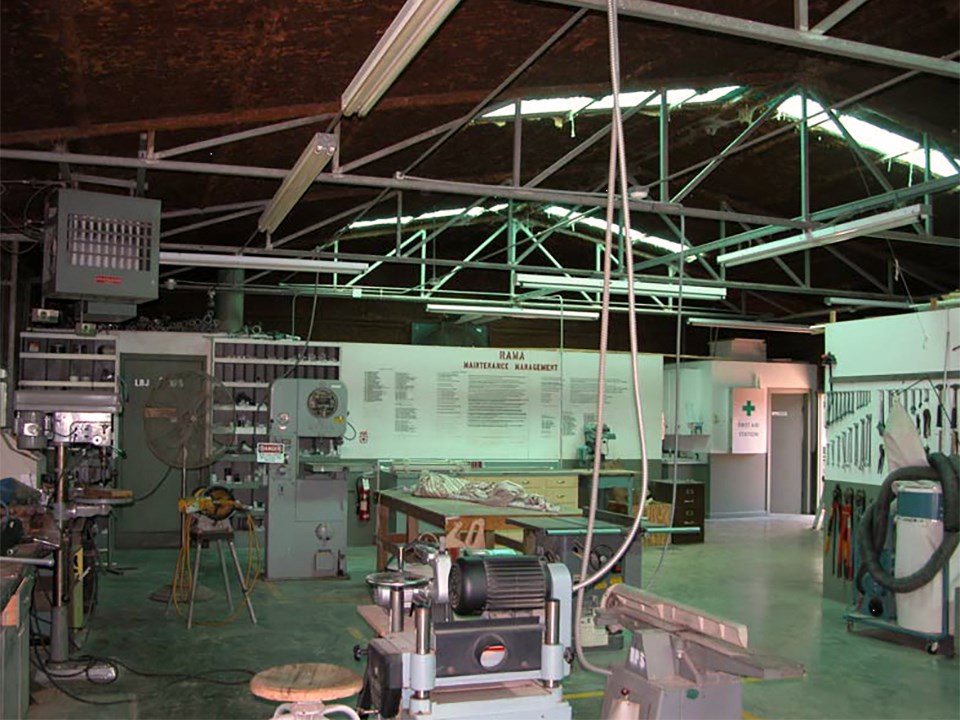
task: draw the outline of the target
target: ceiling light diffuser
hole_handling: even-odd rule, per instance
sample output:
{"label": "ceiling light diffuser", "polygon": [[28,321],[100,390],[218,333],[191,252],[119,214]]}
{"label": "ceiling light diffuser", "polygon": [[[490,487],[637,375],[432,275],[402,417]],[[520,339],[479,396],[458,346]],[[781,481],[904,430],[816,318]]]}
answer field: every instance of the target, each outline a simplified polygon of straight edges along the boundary
{"label": "ceiling light diffuser", "polygon": [[459,0],[407,0],[393,21],[348,86],[342,96],[341,109],[345,116],[357,115],[362,117],[367,114],[421,49],[456,6]]}
{"label": "ceiling light diffuser", "polygon": [[313,137],[264,210],[259,219],[258,230],[272,235],[280,224],[303,195],[329,161],[336,149],[336,139],[334,135],[317,133]]}
{"label": "ceiling light diffuser", "polygon": [[910,309],[913,305],[907,301],[868,299],[836,297],[827,297],[823,300],[826,306],[852,307],[881,308],[894,309]]}
{"label": "ceiling light diffuser", "polygon": [[814,326],[769,322],[729,319],[720,319],[696,317],[687,318],[687,325],[701,327],[750,330],[755,331],[778,332],[808,334],[819,334],[823,332],[822,328]]}
{"label": "ceiling light diffuser", "polygon": [[282,257],[261,255],[192,253],[161,251],[159,255],[160,265],[198,267],[233,268],[255,270],[301,272],[315,272],[355,274],[365,271],[368,267],[367,263],[333,261],[293,257]]}
{"label": "ceiling light diffuser", "polygon": [[753,246],[745,249],[719,255],[716,261],[725,266],[734,266],[835,243],[907,225],[917,221],[927,213],[923,205],[914,205],[811,231],[798,235]]}
{"label": "ceiling light diffuser", "polygon": [[[721,300],[726,298],[727,292],[726,288],[686,284],[634,281],[634,290],[636,295],[656,297],[678,297],[682,294],[685,299],[712,300]],[[603,278],[580,278],[535,274],[519,273],[516,278],[519,286],[532,288],[563,291],[567,290],[576,291],[601,292],[603,287]],[[628,294],[628,285],[626,279],[615,279],[610,281],[610,293],[615,294]]]}
{"label": "ceiling light diffuser", "polygon": [[534,307],[525,307],[471,304],[431,304],[426,305],[427,312],[450,314],[481,315],[489,315],[528,318],[552,318],[568,320],[599,320],[599,313],[588,311],[568,310]]}

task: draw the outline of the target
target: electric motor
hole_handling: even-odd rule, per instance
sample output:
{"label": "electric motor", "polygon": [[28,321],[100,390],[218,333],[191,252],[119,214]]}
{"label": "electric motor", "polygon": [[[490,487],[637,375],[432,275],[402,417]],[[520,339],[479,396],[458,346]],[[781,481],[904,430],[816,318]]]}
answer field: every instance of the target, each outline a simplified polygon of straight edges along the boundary
{"label": "electric motor", "polygon": [[450,594],[453,611],[460,615],[476,614],[485,611],[530,610],[543,608],[549,590],[546,569],[540,558],[524,556],[467,556],[459,558],[452,568],[450,576]]}

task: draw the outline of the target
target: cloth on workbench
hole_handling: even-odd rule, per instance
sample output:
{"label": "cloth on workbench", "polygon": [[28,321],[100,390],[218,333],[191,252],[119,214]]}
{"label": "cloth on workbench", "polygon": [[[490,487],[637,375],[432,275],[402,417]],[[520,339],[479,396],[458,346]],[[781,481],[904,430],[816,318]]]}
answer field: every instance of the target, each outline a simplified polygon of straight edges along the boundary
{"label": "cloth on workbench", "polygon": [[420,497],[430,497],[460,500],[498,507],[511,507],[548,512],[558,512],[559,507],[548,502],[542,495],[530,493],[521,485],[508,481],[490,481],[468,480],[445,474],[424,470],[411,491],[413,495]]}

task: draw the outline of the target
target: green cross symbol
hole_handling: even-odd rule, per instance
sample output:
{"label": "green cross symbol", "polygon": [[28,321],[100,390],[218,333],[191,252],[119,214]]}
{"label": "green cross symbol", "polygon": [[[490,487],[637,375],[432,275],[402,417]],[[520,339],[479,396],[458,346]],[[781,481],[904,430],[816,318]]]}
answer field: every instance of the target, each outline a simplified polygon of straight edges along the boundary
{"label": "green cross symbol", "polygon": [[753,411],[757,409],[749,399],[746,404],[742,406],[742,410],[745,411],[749,418],[751,416]]}

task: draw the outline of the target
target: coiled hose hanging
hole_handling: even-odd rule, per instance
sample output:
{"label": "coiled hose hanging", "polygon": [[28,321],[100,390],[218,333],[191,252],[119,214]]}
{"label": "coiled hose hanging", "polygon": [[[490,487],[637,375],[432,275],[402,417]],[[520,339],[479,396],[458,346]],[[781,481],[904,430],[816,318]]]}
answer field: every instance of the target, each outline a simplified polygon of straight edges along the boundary
{"label": "coiled hose hanging", "polygon": [[[939,453],[929,455],[930,466],[900,468],[890,473],[884,481],[876,499],[866,509],[859,527],[857,540],[862,560],[856,581],[858,591],[864,595],[863,578],[865,574],[870,574],[879,585],[894,593],[905,593],[917,590],[932,581],[948,562],[960,543],[960,459],[956,456],[948,457]],[[880,564],[879,557],[886,542],[889,520],[890,508],[895,496],[893,483],[906,480],[931,480],[939,482],[943,491],[944,515],[944,536],[940,545],[921,568],[910,576],[894,577]]]}

